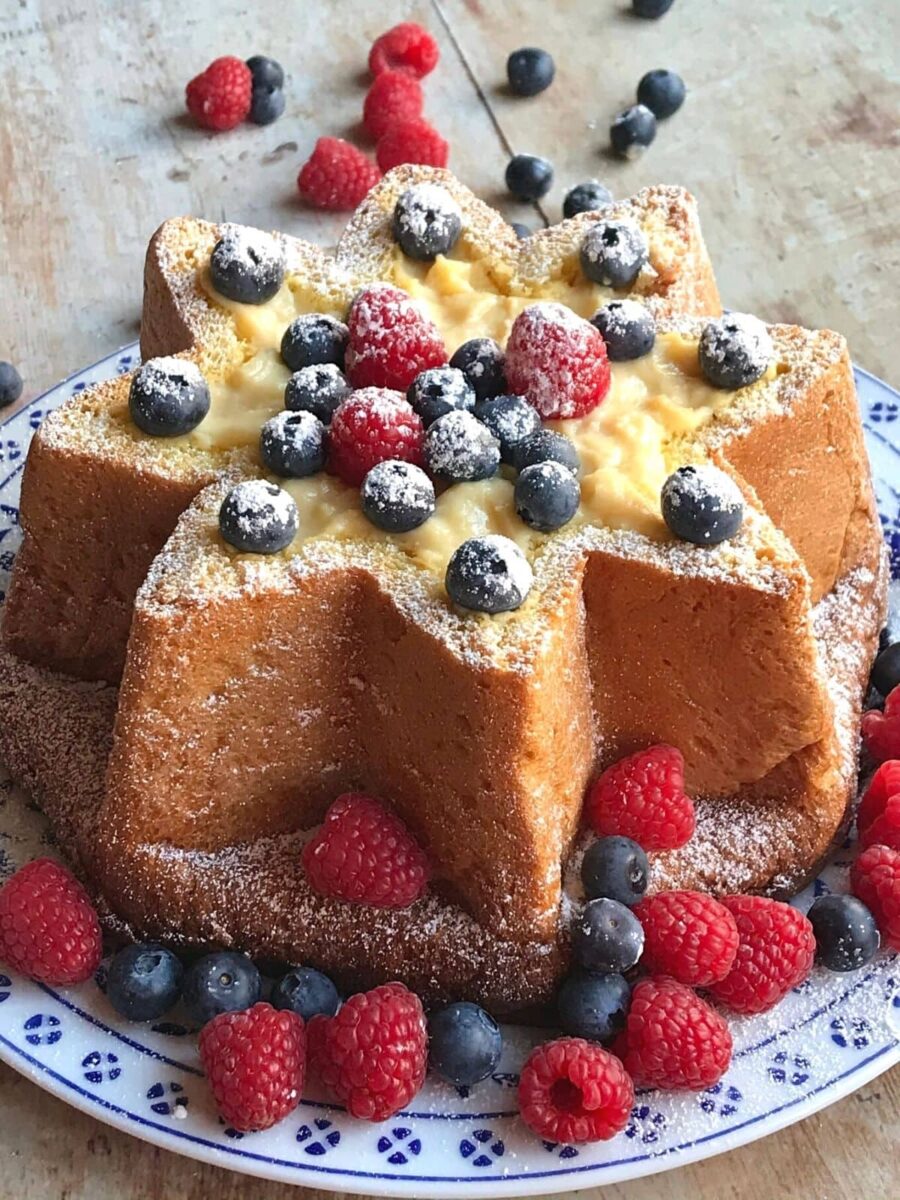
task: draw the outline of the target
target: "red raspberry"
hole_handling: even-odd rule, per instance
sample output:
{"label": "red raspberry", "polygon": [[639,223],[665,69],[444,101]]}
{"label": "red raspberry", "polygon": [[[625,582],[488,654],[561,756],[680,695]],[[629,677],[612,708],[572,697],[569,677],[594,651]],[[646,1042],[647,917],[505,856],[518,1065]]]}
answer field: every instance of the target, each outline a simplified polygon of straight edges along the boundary
{"label": "red raspberry", "polygon": [[261,1001],[246,1010],[220,1013],[203,1026],[199,1036],[199,1052],[219,1113],[228,1124],[239,1130],[256,1131],[267,1129],[290,1114],[297,1106],[303,1090],[306,1062],[306,1036],[302,1019],[292,1011],[276,1009]]}
{"label": "red raspberry", "polygon": [[399,165],[407,163],[446,167],[449,154],[449,144],[425,118],[418,117],[393,123],[378,141],[376,148],[376,159],[381,170],[386,172]]}
{"label": "red raspberry", "polygon": [[252,91],[252,73],[245,63],[234,56],[224,56],[213,61],[206,70],[191,80],[186,87],[186,104],[189,112],[202,127],[218,131],[231,129],[245,120],[250,111]]}
{"label": "red raspberry", "polygon": [[749,1014],[767,1011],[807,977],[812,967],[816,948],[813,928],[808,918],[790,905],[760,896],[736,895],[722,898],[722,902],[735,917],[740,941],[733,965],[727,976],[709,988],[712,997],[739,1013]]}
{"label": "red raspberry", "polygon": [[682,983],[695,987],[706,986],[723,979],[729,972],[734,961],[739,941],[737,925],[731,912],[710,895],[692,891],[668,891],[641,900],[632,910],[643,926],[645,938],[641,964],[649,972],[667,975]]}
{"label": "red raspberry", "polygon": [[693,803],[684,791],[684,766],[682,754],[671,746],[659,744],[621,759],[603,772],[590,789],[586,803],[586,816],[593,829],[600,835],[624,835],[634,840],[646,851],[673,850],[684,845],[694,833],[695,821]]}
{"label": "red raspberry", "polygon": [[363,112],[363,122],[368,132],[376,139],[382,137],[393,124],[420,117],[423,105],[423,95],[421,87],[416,79],[398,71],[385,71],[374,80],[365,98]]}
{"label": "red raspberry", "polygon": [[701,1090],[715,1084],[729,1067],[732,1054],[732,1038],[726,1020],[688,987],[666,976],[656,976],[639,981],[633,991],[625,1031],[614,1047],[638,1087],[652,1087],[667,1090]]}
{"label": "red raspberry", "polygon": [[370,50],[368,64],[370,71],[375,77],[387,71],[403,72],[419,80],[432,71],[439,60],[439,51],[436,41],[426,29],[414,22],[404,22],[393,27],[376,39]]}
{"label": "red raspberry", "polygon": [[375,1122],[387,1119],[409,1103],[419,1091],[425,1078],[427,1058],[427,1039],[425,1018],[420,999],[399,983],[389,983],[349,998],[334,1017],[320,1021],[316,1017],[314,1068],[321,1081],[354,1117]]}
{"label": "red raspberry", "polygon": [[342,139],[329,137],[319,137],[312,153],[301,169],[297,181],[300,194],[311,206],[332,211],[351,210],[358,206],[381,177],[379,169],[358,149]]}
{"label": "red raspberry", "polygon": [[328,469],[351,486],[359,486],[369,470],[379,462],[395,459],[423,465],[424,428],[420,419],[401,393],[386,389],[370,387],[353,392],[336,410],[329,431],[329,450]]}
{"label": "red raspberry", "polygon": [[446,348],[436,327],[406,293],[386,283],[377,283],[364,288],[355,298],[348,317],[349,343],[346,358],[346,370],[351,383],[358,388],[370,387],[387,388],[404,391],[422,370],[447,363]]}
{"label": "red raspberry", "polygon": [[900,850],[883,846],[873,845],[864,851],[856,860],[851,868],[850,878],[852,891],[871,911],[879,928],[884,946],[900,951]]}
{"label": "red raspberry", "polygon": [[857,813],[857,831],[862,836],[871,824],[883,813],[890,798],[900,794],[900,760],[892,759],[881,764],[875,772],[860,802]]}
{"label": "red raspberry", "polygon": [[900,793],[890,796],[879,815],[873,819],[860,834],[860,846],[864,849],[874,845],[881,845],[900,851]]}
{"label": "red raspberry", "polygon": [[624,1128],[628,1121],[634,1101],[634,1087],[619,1059],[597,1044],[578,1038],[563,1037],[535,1048],[522,1068],[518,1090],[520,1113],[525,1123],[541,1137],[557,1142],[582,1143],[609,1139]]}
{"label": "red raspberry", "polygon": [[544,419],[580,417],[593,410],[606,397],[610,384],[610,371],[605,342],[596,327],[561,304],[549,302],[539,302],[524,309],[513,323],[506,350],[506,372],[510,391],[524,395]]}
{"label": "red raspberry", "polygon": [[319,893],[345,902],[395,908],[408,907],[423,894],[428,878],[428,863],[422,851],[400,819],[376,799],[360,794],[349,793],[339,797],[330,807],[320,828],[303,848],[302,861],[311,885]]}
{"label": "red raspberry", "polygon": [[66,868],[48,858],[39,858],[28,863],[17,871],[0,889],[0,960],[28,978],[52,985],[69,985],[83,982],[91,977],[99,965],[102,953],[102,937],[97,915],[84,888]]}
{"label": "red raspberry", "polygon": [[868,711],[863,715],[861,725],[863,741],[870,755],[878,762],[900,758],[900,687],[895,687],[886,699],[883,713],[876,710]]}

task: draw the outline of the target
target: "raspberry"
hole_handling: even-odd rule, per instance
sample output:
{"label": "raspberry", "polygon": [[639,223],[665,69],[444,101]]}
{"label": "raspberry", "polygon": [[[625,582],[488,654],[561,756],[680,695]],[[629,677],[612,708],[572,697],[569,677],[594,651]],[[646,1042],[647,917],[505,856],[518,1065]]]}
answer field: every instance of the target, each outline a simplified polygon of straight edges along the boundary
{"label": "raspberry", "polygon": [[728,1068],[732,1053],[732,1037],[725,1019],[688,987],[666,976],[655,976],[639,981],[633,991],[625,1031],[614,1047],[638,1087],[653,1087],[668,1090],[701,1090],[715,1084]]}
{"label": "raspberry", "polygon": [[399,818],[379,801],[365,795],[349,793],[339,797],[330,807],[320,828],[304,846],[302,861],[312,887],[321,894],[346,902],[396,908],[407,907],[421,896],[428,879],[428,864],[423,852]]}
{"label": "raspberry", "polygon": [[407,294],[388,284],[381,283],[367,286],[355,298],[348,317],[349,343],[346,355],[346,371],[351,382],[356,388],[370,387],[389,388],[404,392],[421,371],[447,363],[447,353],[441,336],[434,325]]}
{"label": "raspberry", "polygon": [[874,773],[864,794],[861,799],[856,816],[858,832],[862,835],[875,819],[881,815],[891,797],[900,793],[900,760],[893,759],[882,763]]}
{"label": "raspberry", "polygon": [[737,924],[731,912],[710,895],[689,891],[668,891],[642,900],[632,910],[643,926],[645,939],[641,965],[652,973],[664,974],[692,987],[703,987],[723,979],[728,973],[734,961],[739,942]]}
{"label": "raspberry", "polygon": [[883,713],[876,710],[870,710],[863,715],[861,725],[863,739],[865,746],[872,758],[879,762],[900,758],[900,687],[895,687],[886,699]]}
{"label": "raspberry", "polygon": [[349,210],[357,207],[381,177],[381,172],[361,151],[342,139],[329,137],[319,137],[312,153],[301,169],[297,180],[299,192],[308,203],[318,208],[335,211]]}
{"label": "raspberry", "polygon": [[860,834],[860,846],[864,849],[874,845],[886,846],[896,850],[900,851],[900,792],[889,797],[879,815],[874,818]]}
{"label": "raspberry", "polygon": [[412,22],[404,22],[393,27],[376,39],[371,48],[368,59],[368,66],[374,77],[388,71],[402,72],[419,80],[432,71],[439,60],[439,50],[436,42],[430,33],[421,26]]}
{"label": "raspberry", "polygon": [[399,460],[421,465],[423,460],[424,428],[420,418],[399,392],[378,388],[364,388],[353,393],[341,403],[335,412],[329,432],[329,449],[328,470],[352,486],[359,486],[371,468],[382,461]]}
{"label": "raspberry", "polygon": [[684,791],[684,765],[681,753],[671,746],[659,744],[621,759],[603,772],[590,789],[586,803],[586,816],[593,829],[600,835],[623,835],[635,841],[646,851],[675,849],[684,845],[694,833],[695,821],[693,803]]}
{"label": "raspberry", "polygon": [[186,86],[186,104],[189,112],[202,127],[218,131],[231,129],[245,120],[250,111],[252,94],[252,74],[246,63],[233,56],[224,56],[214,60],[205,71],[193,78]]}
{"label": "raspberry", "polygon": [[427,165],[435,167],[446,167],[448,161],[449,145],[439,132],[424,118],[418,117],[393,123],[378,141],[376,148],[376,159],[381,170],[385,172],[399,165],[409,163]]}
{"label": "raspberry", "polygon": [[520,1113],[525,1123],[542,1138],[563,1143],[582,1143],[610,1139],[627,1124],[634,1101],[633,1084],[618,1058],[595,1043],[579,1038],[563,1037],[535,1048],[522,1068],[518,1090]]}
{"label": "raspberry", "polygon": [[873,845],[864,851],[853,864],[850,877],[852,891],[870,910],[875,918],[885,946],[900,951],[900,850],[883,846]]}
{"label": "raspberry", "polygon": [[735,917],[740,940],[732,968],[723,980],[710,986],[710,994],[737,1013],[748,1014],[763,1012],[773,1007],[794,987],[804,980],[811,970],[816,948],[813,928],[808,918],[790,905],[760,896],[736,895],[722,898],[722,902]]}
{"label": "raspberry", "polygon": [[349,998],[333,1018],[315,1018],[313,1068],[321,1081],[355,1118],[378,1122],[390,1117],[410,1102],[420,1089],[425,1077],[427,1058],[426,1024],[421,1001],[401,983],[389,983]]}
{"label": "raspberry", "polygon": [[199,1052],[219,1113],[228,1124],[239,1130],[256,1131],[267,1129],[290,1114],[297,1106],[303,1090],[306,1062],[306,1035],[302,1018],[290,1010],[277,1010],[267,1003],[260,1002],[245,1010],[220,1013],[204,1025],[199,1036]]}
{"label": "raspberry", "polygon": [[580,417],[591,411],[605,398],[610,386],[610,370],[605,343],[597,328],[561,304],[541,301],[523,310],[513,324],[506,349],[506,373],[510,391],[524,395],[544,419]]}
{"label": "raspberry", "polygon": [[92,976],[98,967],[102,953],[102,938],[97,915],[84,888],[66,868],[48,858],[39,858],[28,863],[17,871],[0,889],[0,960],[28,978],[52,985],[67,985],[83,982]]}
{"label": "raspberry", "polygon": [[417,118],[421,115],[423,104],[423,93],[417,79],[398,71],[386,71],[375,78],[365,98],[363,110],[363,123],[368,132],[376,139],[382,137],[393,124]]}

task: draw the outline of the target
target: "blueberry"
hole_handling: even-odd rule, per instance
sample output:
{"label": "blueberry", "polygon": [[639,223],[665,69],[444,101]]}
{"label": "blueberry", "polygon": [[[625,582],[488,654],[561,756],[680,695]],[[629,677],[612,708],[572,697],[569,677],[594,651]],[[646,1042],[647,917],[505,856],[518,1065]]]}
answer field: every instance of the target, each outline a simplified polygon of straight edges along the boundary
{"label": "blueberry", "polygon": [[210,276],[212,284],[219,294],[229,299],[246,304],[259,305],[268,301],[277,293],[283,282],[285,270],[284,254],[278,242],[268,234],[236,225],[226,225],[212,251],[210,261]]}
{"label": "blueberry", "polygon": [[500,444],[490,432],[471,412],[456,409],[438,418],[427,429],[424,442],[424,459],[428,471],[452,482],[471,482],[488,478],[496,473],[500,462]]}
{"label": "blueberry", "polygon": [[536,95],[548,88],[554,79],[555,65],[552,56],[547,52],[539,48],[527,47],[515,51],[507,57],[507,75],[510,88],[516,95],[527,97]]}
{"label": "blueberry", "polygon": [[260,437],[260,455],[265,466],[275,475],[288,478],[302,478],[316,473],[324,468],[327,451],[327,430],[320,420],[309,411],[292,412],[286,409],[264,423]]}
{"label": "blueberry", "polygon": [[563,204],[563,214],[565,218],[570,218],[582,212],[598,210],[611,204],[613,200],[611,192],[595,178],[576,185],[567,192]]}
{"label": "blueberry", "polygon": [[435,509],[435,488],[427,474],[418,466],[398,460],[387,460],[372,466],[361,484],[361,507],[367,518],[379,528],[392,533],[403,533],[419,527],[432,515]]}
{"label": "blueberry", "polygon": [[425,182],[408,187],[399,197],[395,206],[392,223],[393,234],[403,252],[411,258],[421,261],[431,261],[439,254],[446,255],[456,243],[462,230],[463,218],[459,204],[445,188],[437,184]]}
{"label": "blueberry", "polygon": [[445,584],[451,600],[467,609],[494,614],[518,609],[525,600],[533,584],[533,574],[529,563],[515,542],[501,535],[485,535],[471,538],[461,544],[452,555],[446,571]]}
{"label": "blueberry", "polygon": [[850,895],[832,895],[817,898],[807,913],[816,937],[816,959],[822,965],[833,972],[848,972],[863,966],[873,958],[879,947],[879,932],[872,913],[861,901]]}
{"label": "blueberry", "polygon": [[709,465],[689,465],[677,469],[663,484],[661,495],[662,516],[674,537],[699,545],[716,545],[735,536],[740,529],[743,519],[743,496],[734,481],[720,469]]}
{"label": "blueberry", "polygon": [[426,427],[430,426],[434,421],[452,411],[471,411],[475,405],[476,393],[469,380],[463,371],[452,365],[426,369],[415,378],[407,390],[407,399],[421,418]]}
{"label": "blueberry", "polygon": [[588,970],[603,973],[620,973],[628,970],[638,962],[643,949],[644,935],[641,923],[628,907],[612,899],[600,898],[591,900],[585,905],[580,916],[573,922],[571,934],[573,955],[580,966]]}
{"label": "blueberry", "polygon": [[657,69],[646,73],[640,80],[637,91],[637,101],[651,110],[657,119],[664,119],[674,114],[683,104],[686,94],[685,84],[678,74],[670,70]]}
{"label": "blueberry", "polygon": [[665,14],[671,7],[675,0],[632,0],[632,7],[635,15],[642,18],[655,19]]}
{"label": "blueberry", "polygon": [[295,538],[299,523],[297,506],[292,497],[277,485],[261,480],[251,480],[234,485],[224,499],[219,512],[219,527],[223,539],[240,551],[250,553],[275,553],[287,547]]}
{"label": "blueberry", "polygon": [[530,436],[514,444],[512,451],[512,464],[519,472],[536,463],[551,461],[560,463],[577,475],[580,465],[580,461],[577,449],[572,441],[564,435],[548,429],[542,428]]}
{"label": "blueberry", "polygon": [[16,402],[22,394],[23,388],[23,381],[17,369],[9,361],[0,361],[0,409],[7,407]]}
{"label": "blueberry", "polygon": [[251,106],[248,118],[250,122],[260,126],[265,126],[275,122],[283,113],[285,109],[285,96],[281,88],[258,85],[253,87],[251,97]]}
{"label": "blueberry", "polygon": [[330,315],[313,313],[297,316],[286,329],[281,342],[281,356],[292,372],[313,364],[333,363],[343,368],[349,333],[347,326]]}
{"label": "blueberry", "polygon": [[568,523],[577,512],[580,502],[580,487],[578,481],[569,468],[558,462],[546,461],[531,465],[522,470],[516,479],[514,497],[517,514],[526,524],[540,532],[551,532]]}
{"label": "blueberry", "polygon": [[518,222],[514,222],[510,225],[520,240],[525,239],[530,237],[532,233],[531,229],[527,226]]}
{"label": "blueberry", "polygon": [[177,956],[162,946],[151,944],[135,944],[124,947],[111,960],[107,974],[106,994],[113,1008],[121,1015],[130,1021],[148,1021],[158,1019],[172,1008],[181,994],[183,967]]}
{"label": "blueberry", "polygon": [[557,995],[557,1011],[560,1025],[565,1034],[597,1042],[608,1042],[615,1038],[625,1027],[632,988],[620,973],[599,974],[587,971],[576,971],[564,980]]}
{"label": "blueberry", "polygon": [[506,185],[511,194],[521,201],[536,201],[548,193],[553,181],[553,169],[551,163],[545,158],[524,154],[514,155],[507,166],[505,175]]}
{"label": "blueberry", "polygon": [[656,323],[650,311],[637,300],[625,299],[612,301],[604,305],[590,320],[603,336],[609,360],[614,362],[629,361],[642,357],[652,350],[656,335]]}
{"label": "blueberry", "polygon": [[184,976],[182,992],[185,1008],[191,1020],[201,1026],[220,1013],[249,1009],[259,1000],[261,989],[261,977],[256,967],[246,955],[230,951],[219,951],[202,957],[187,968]]}
{"label": "blueberry", "polygon": [[900,685],[900,640],[888,645],[880,651],[874,662],[871,675],[871,683],[883,697],[887,697],[894,688]]}
{"label": "blueberry", "polygon": [[492,339],[485,337],[472,339],[462,344],[454,353],[450,361],[451,366],[461,370],[474,390],[477,402],[503,393],[506,387],[505,368],[505,355],[499,344]]}
{"label": "blueberry", "polygon": [[129,410],[132,421],[144,432],[159,437],[175,437],[189,433],[205,418],[210,406],[210,392],[204,376],[194,363],[174,357],[162,357],[148,360],[133,375],[129,393]]}
{"label": "blueberry", "polygon": [[503,1041],[501,1031],[495,1020],[483,1009],[471,1002],[455,1002],[432,1013],[428,1022],[429,1052],[429,1067],[446,1081],[458,1087],[472,1086],[490,1075],[497,1067],[502,1051]]}
{"label": "blueberry", "polygon": [[647,240],[642,230],[632,222],[624,219],[599,220],[591,225],[582,242],[580,253],[580,261],[583,272],[589,280],[607,287],[622,288],[631,286],[648,260],[649,250]]}
{"label": "blueberry", "polygon": [[309,411],[325,424],[329,424],[339,404],[350,395],[352,390],[340,368],[335,363],[321,363],[303,367],[293,373],[287,383],[284,395],[285,407],[292,411]]}
{"label": "blueberry", "polygon": [[581,876],[586,895],[591,899],[602,898],[611,899],[630,907],[637,903],[643,896],[647,888],[649,869],[647,855],[637,843],[624,836],[610,836],[597,839],[589,846],[582,861]]}
{"label": "blueberry", "polygon": [[653,112],[643,104],[634,104],[617,115],[610,127],[610,140],[612,148],[618,154],[630,159],[639,156],[654,140],[657,130],[657,121]]}
{"label": "blueberry", "polygon": [[708,382],[721,389],[732,390],[752,384],[766,372],[774,357],[774,348],[766,326],[757,318],[747,314],[730,313],[708,322],[702,332],[699,344],[699,360],[701,369]]}
{"label": "blueberry", "polygon": [[261,55],[254,55],[245,62],[251,73],[253,87],[283,88],[284,83],[284,72],[282,66],[275,60],[269,57]]}
{"label": "blueberry", "polygon": [[523,396],[506,394],[490,398],[476,404],[475,414],[500,443],[501,461],[511,463],[514,458],[516,446],[539,431],[541,427],[540,417],[536,410]]}
{"label": "blueberry", "polygon": [[291,970],[276,983],[271,996],[271,1003],[276,1009],[293,1011],[307,1021],[316,1015],[334,1016],[341,1002],[335,985],[326,975],[310,967],[296,967]]}

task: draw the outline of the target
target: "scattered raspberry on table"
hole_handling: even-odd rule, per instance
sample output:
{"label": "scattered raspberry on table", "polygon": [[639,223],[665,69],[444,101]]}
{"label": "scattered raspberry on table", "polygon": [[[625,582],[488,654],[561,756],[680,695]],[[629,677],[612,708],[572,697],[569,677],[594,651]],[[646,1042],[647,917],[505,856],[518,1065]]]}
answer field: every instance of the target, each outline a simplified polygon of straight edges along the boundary
{"label": "scattered raspberry on table", "polygon": [[246,63],[233,56],[223,56],[213,61],[205,70],[190,81],[186,88],[186,104],[189,112],[202,127],[217,131],[224,131],[233,128],[246,119],[250,111],[252,96],[252,73]]}
{"label": "scattered raspberry on table", "polygon": [[393,27],[378,37],[371,47],[368,59],[369,69],[375,77],[388,70],[406,73],[419,80],[433,70],[439,60],[439,48],[433,36],[419,24],[412,22],[403,22]]}
{"label": "scattered raspberry on table", "polygon": [[385,172],[401,164],[418,164],[446,168],[449,155],[449,144],[437,130],[424,118],[419,117],[393,123],[379,140],[376,149],[376,159],[381,170]]}
{"label": "scattered raspberry on table", "polygon": [[299,172],[297,183],[300,194],[311,206],[332,211],[343,211],[355,209],[381,177],[380,169],[357,148],[340,138],[319,137],[312,153]]}
{"label": "scattered raspberry on table", "polygon": [[396,71],[386,71],[375,78],[365,98],[363,110],[363,122],[368,132],[376,139],[381,138],[393,124],[418,118],[422,114],[423,96],[421,85],[415,77]]}

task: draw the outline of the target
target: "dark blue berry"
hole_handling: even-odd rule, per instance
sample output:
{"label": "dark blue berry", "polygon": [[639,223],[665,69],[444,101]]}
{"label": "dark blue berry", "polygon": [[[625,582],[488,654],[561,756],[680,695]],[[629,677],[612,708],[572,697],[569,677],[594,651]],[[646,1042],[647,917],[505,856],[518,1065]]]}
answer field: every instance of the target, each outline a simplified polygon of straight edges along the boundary
{"label": "dark blue berry", "polygon": [[605,305],[590,319],[604,338],[609,360],[615,362],[633,360],[644,356],[652,350],[656,335],[656,324],[653,316],[647,307],[634,299],[613,300]]}
{"label": "dark blue berry", "polygon": [[476,403],[475,414],[499,442],[502,462],[513,463],[515,452],[515,447],[539,431],[541,427],[540,417],[535,408],[523,397],[518,395],[505,394]]}
{"label": "dark blue berry", "polygon": [[258,969],[246,955],[230,951],[220,951],[205,956],[192,964],[185,971],[182,989],[184,1005],[190,1019],[201,1026],[220,1013],[248,1009],[260,999],[261,979]]}
{"label": "dark blue berry", "polygon": [[471,482],[488,478],[496,473],[500,462],[500,444],[485,426],[470,412],[456,409],[440,417],[427,428],[424,443],[424,461],[429,472],[451,482]]}
{"label": "dark blue berry", "polygon": [[529,227],[522,223],[516,222],[512,222],[511,226],[519,239],[525,239],[531,236],[532,232]]}
{"label": "dark blue berry", "polygon": [[686,94],[685,84],[678,74],[670,70],[657,69],[646,73],[639,82],[637,93],[637,101],[651,110],[658,119],[664,119],[674,114],[683,104]]}
{"label": "dark blue berry", "polygon": [[541,93],[552,83],[555,73],[555,65],[552,56],[547,52],[538,48],[529,47],[520,49],[510,54],[507,60],[507,75],[510,88],[516,95],[528,97]]}
{"label": "dark blue berry", "polygon": [[418,261],[431,261],[439,254],[446,255],[456,243],[462,230],[462,212],[458,203],[446,189],[437,184],[425,182],[413,185],[404,191],[397,200],[394,211],[392,225],[394,237],[405,254]]}
{"label": "dark blue berry", "polygon": [[528,466],[519,473],[515,483],[514,499],[517,513],[526,524],[540,532],[551,532],[568,523],[577,512],[580,502],[580,487],[578,481],[569,468],[558,462],[546,461]]}
{"label": "dark blue berry", "polygon": [[260,126],[264,126],[274,123],[285,111],[285,96],[281,88],[262,85],[253,86],[251,97],[251,106],[248,118],[250,122]]}
{"label": "dark blue berry", "polygon": [[573,954],[578,964],[587,970],[602,973],[621,973],[627,971],[637,963],[643,950],[644,936],[642,925],[629,908],[615,900],[600,898],[591,900],[585,905],[579,917],[573,922],[571,933]]}
{"label": "dark blue berry", "polygon": [[536,463],[551,461],[561,463],[577,475],[580,465],[580,461],[577,449],[572,441],[564,435],[548,429],[542,428],[533,434],[514,444],[512,448],[512,464],[518,472]]}
{"label": "dark blue berry", "polygon": [[284,83],[284,72],[282,66],[275,60],[269,57],[261,55],[255,55],[246,60],[246,64],[251,73],[253,87],[283,88]]}
{"label": "dark blue berry", "polygon": [[613,200],[611,192],[597,180],[592,179],[576,185],[569,190],[564,198],[563,209],[564,218],[570,218],[582,212],[598,210],[611,204]]}
{"label": "dark blue berry", "polygon": [[506,185],[511,194],[521,201],[535,201],[546,195],[552,185],[553,179],[553,169],[551,164],[546,158],[525,154],[520,154],[513,157],[507,166],[505,175]]}
{"label": "dark blue berry", "polygon": [[597,1042],[608,1042],[615,1038],[625,1027],[632,988],[620,973],[599,974],[587,971],[576,971],[564,980],[557,997],[557,1010],[560,1026],[567,1035]]}
{"label": "dark blue berry", "polygon": [[330,315],[313,313],[300,315],[292,321],[285,331],[281,344],[281,356],[291,371],[297,371],[306,366],[324,363],[333,363],[343,368],[349,333],[347,326]]}
{"label": "dark blue berry", "polygon": [[312,364],[294,372],[286,385],[284,397],[285,407],[292,411],[307,411],[312,413],[327,426],[340,403],[350,395],[351,388],[340,368],[334,363]]}
{"label": "dark blue berry", "polygon": [[883,697],[887,697],[894,688],[900,685],[900,640],[884,647],[875,659],[871,675],[871,683]]}
{"label": "dark blue berry", "polygon": [[392,533],[403,533],[419,527],[432,515],[435,509],[435,491],[433,483],[422,469],[412,464],[398,460],[387,460],[373,466],[364,478],[361,488],[361,507],[368,519],[377,527]]}
{"label": "dark blue berry", "polygon": [[22,394],[23,382],[18,370],[9,361],[0,361],[0,409],[7,407],[17,401]]}
{"label": "dark blue berry", "polygon": [[655,19],[665,14],[671,7],[675,0],[632,0],[632,6],[634,14],[639,17],[650,19]]}
{"label": "dark blue berry", "polygon": [[517,609],[525,601],[533,582],[533,574],[526,558],[514,541],[501,535],[485,535],[468,539],[459,546],[449,561],[444,582],[451,600],[467,609],[494,614]]}
{"label": "dark blue berry", "polygon": [[670,475],[662,487],[661,496],[662,515],[671,533],[676,537],[698,545],[716,545],[735,536],[740,529],[743,519],[743,496],[734,481],[718,468],[707,465],[688,465],[680,468]]}
{"label": "dark blue berry", "polygon": [[107,973],[106,995],[111,1005],[119,1014],[131,1021],[148,1021],[158,1019],[172,1008],[181,994],[183,967],[177,956],[166,948],[152,944],[136,944],[124,947],[111,960]]}
{"label": "dark blue berry", "polygon": [[591,225],[582,242],[580,253],[580,263],[585,276],[592,281],[607,287],[622,288],[632,284],[649,258],[649,247],[643,231],[631,221],[620,219],[599,220]]}
{"label": "dark blue berry", "polygon": [[260,454],[264,464],[275,475],[288,478],[301,478],[314,474],[324,468],[327,452],[327,430],[321,421],[309,411],[294,412],[287,410],[275,415],[263,425],[260,437]]}
{"label": "dark blue berry", "polygon": [[129,410],[132,421],[144,432],[159,437],[176,437],[189,433],[205,418],[210,406],[210,392],[205,378],[194,363],[173,357],[148,359],[133,376],[129,393]]}
{"label": "dark blue berry", "polygon": [[271,995],[271,1003],[276,1009],[293,1011],[307,1022],[315,1015],[334,1016],[341,1000],[333,982],[324,974],[310,967],[296,967],[291,970],[276,983]]}
{"label": "dark blue berry", "polygon": [[630,907],[637,903],[644,895],[648,884],[649,867],[647,855],[637,843],[624,836],[610,836],[597,839],[588,848],[582,861],[581,878],[588,899],[608,898]]}
{"label": "dark blue berry", "polygon": [[502,1034],[497,1022],[483,1009],[471,1002],[455,1002],[431,1014],[428,1023],[429,1051],[429,1067],[446,1081],[458,1087],[472,1086],[490,1075],[497,1067],[502,1051]]}
{"label": "dark blue berry", "polygon": [[610,140],[612,148],[615,152],[627,158],[634,158],[641,154],[654,140],[657,130],[657,121],[653,112],[643,104],[635,104],[617,115],[610,127]]}
{"label": "dark blue berry", "polygon": [[699,363],[705,379],[714,386],[726,390],[732,390],[750,385],[764,375],[774,358],[774,347],[765,324],[754,316],[740,313],[728,313],[720,318],[710,321],[704,326],[699,343]]}
{"label": "dark blue berry", "polygon": [[816,960],[830,971],[847,972],[863,966],[873,958],[879,947],[879,932],[873,915],[861,901],[850,895],[824,895],[814,902],[808,912],[816,940]]}
{"label": "dark blue berry", "polygon": [[278,292],[284,279],[285,265],[283,250],[277,241],[268,234],[240,226],[226,225],[211,254],[210,263],[210,277],[215,290],[226,298],[243,303],[257,305],[267,302]]}
{"label": "dark blue berry", "polygon": [[407,399],[427,427],[439,418],[453,411],[470,411],[475,407],[476,393],[469,380],[463,371],[453,365],[426,369],[415,378],[407,390]]}
{"label": "dark blue berry", "polygon": [[450,361],[450,366],[461,370],[474,390],[476,399],[480,401],[500,395],[506,389],[505,364],[505,355],[498,343],[492,339],[485,337],[472,339],[462,344],[454,353]]}
{"label": "dark blue berry", "polygon": [[275,553],[287,547],[296,535],[299,523],[297,506],[292,497],[277,485],[263,480],[252,480],[237,484],[228,493],[222,503],[219,515],[219,527],[223,539],[238,550],[248,553]]}

